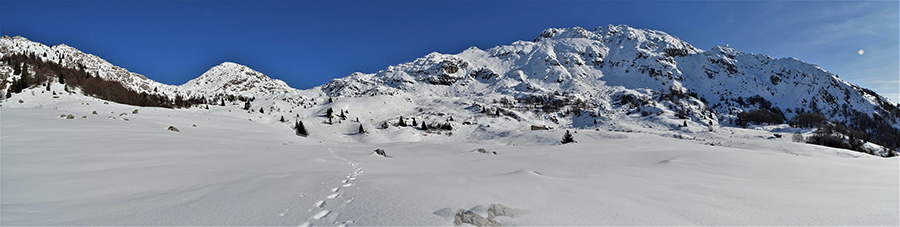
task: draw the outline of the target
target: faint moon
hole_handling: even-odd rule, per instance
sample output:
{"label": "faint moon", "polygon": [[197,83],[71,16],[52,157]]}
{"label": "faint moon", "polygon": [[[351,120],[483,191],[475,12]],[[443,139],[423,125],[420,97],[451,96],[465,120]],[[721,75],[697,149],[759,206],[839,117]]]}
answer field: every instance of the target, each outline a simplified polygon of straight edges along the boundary
{"label": "faint moon", "polygon": [[863,55],[864,53],[864,52],[861,48],[858,52],[859,55]]}

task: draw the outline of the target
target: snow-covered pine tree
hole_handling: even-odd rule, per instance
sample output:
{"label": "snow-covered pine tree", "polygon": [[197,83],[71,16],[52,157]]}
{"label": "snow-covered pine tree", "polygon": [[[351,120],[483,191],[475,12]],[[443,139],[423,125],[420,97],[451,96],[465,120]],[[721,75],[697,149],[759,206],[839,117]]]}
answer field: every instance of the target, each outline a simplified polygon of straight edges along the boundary
{"label": "snow-covered pine tree", "polygon": [[302,121],[296,121],[294,128],[295,130],[295,134],[299,136],[305,137],[308,136],[308,133]]}
{"label": "snow-covered pine tree", "polygon": [[561,144],[564,144],[576,142],[573,137],[571,133],[567,130],[563,136],[561,142]]}

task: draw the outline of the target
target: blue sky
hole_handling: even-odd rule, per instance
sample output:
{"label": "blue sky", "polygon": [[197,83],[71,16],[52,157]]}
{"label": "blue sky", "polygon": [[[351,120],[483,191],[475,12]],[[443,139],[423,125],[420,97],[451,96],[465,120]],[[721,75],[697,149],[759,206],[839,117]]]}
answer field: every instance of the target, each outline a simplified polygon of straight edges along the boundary
{"label": "blue sky", "polygon": [[766,54],[775,57],[795,57],[837,74],[843,79],[874,90],[900,102],[900,33],[897,1],[840,2],[836,1],[748,1],[650,1],[630,2],[608,1],[338,1],[4,1],[0,2],[0,34],[13,36],[18,35],[49,45],[64,43],[166,84],[182,84],[224,61],[237,62],[286,82],[294,88],[306,89],[358,71],[372,73],[392,65],[411,61],[432,52],[456,54],[471,46],[486,49],[520,40],[532,40],[545,28],[578,26],[588,28],[619,24],[665,31],[705,50],[717,45],[727,45],[744,52]]}

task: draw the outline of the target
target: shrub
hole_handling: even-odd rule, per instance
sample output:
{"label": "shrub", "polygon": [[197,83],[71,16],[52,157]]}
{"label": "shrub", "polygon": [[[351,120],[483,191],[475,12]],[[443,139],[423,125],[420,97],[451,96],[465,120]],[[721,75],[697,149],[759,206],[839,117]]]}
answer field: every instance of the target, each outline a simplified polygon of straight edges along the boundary
{"label": "shrub", "polygon": [[800,132],[794,132],[792,136],[792,141],[800,143],[805,142],[805,140],[803,136]]}
{"label": "shrub", "polygon": [[743,112],[738,114],[738,120],[737,124],[745,127],[750,124],[760,124],[764,123],[771,124],[780,124],[784,122],[784,120],[781,115],[770,111],[766,109],[757,109],[747,112]]}
{"label": "shrub", "polygon": [[820,113],[801,113],[794,116],[790,121],[789,119],[788,124],[792,127],[808,128],[817,127],[821,124],[827,121],[824,115]]}
{"label": "shrub", "polygon": [[810,144],[814,144],[831,147],[836,148],[847,149],[851,148],[850,144],[844,142],[842,136],[835,134],[816,133],[806,139],[806,142]]}

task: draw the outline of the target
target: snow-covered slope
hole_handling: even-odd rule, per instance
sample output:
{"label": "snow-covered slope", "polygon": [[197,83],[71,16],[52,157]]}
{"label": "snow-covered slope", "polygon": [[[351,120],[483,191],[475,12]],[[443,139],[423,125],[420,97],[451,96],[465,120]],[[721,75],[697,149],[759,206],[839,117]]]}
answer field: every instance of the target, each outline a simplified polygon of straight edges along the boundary
{"label": "snow-covered slope", "polygon": [[[151,92],[155,87],[167,88],[171,89],[172,85],[166,85],[152,80],[142,75],[128,71],[127,69],[116,66],[97,56],[84,53],[77,49],[69,46],[65,44],[61,44],[51,47],[41,43],[31,41],[26,38],[19,36],[12,37],[4,36],[0,38],[0,57],[16,54],[32,54],[46,61],[55,62],[65,67],[78,68],[82,68],[91,75],[98,76],[104,79],[122,82],[126,87],[139,92]],[[12,70],[9,66],[4,64],[0,69],[4,80],[11,79]]]}
{"label": "snow-covered slope", "polygon": [[[24,102],[3,102],[0,131],[0,226],[38,225],[180,225],[303,226],[307,225],[388,226],[409,225],[422,226],[453,225],[460,209],[486,218],[492,213],[506,213],[493,218],[498,224],[523,226],[630,225],[898,225],[898,159],[882,159],[850,151],[790,142],[789,138],[770,138],[771,132],[735,128],[720,142],[749,145],[745,147],[710,146],[698,141],[640,133],[581,130],[574,134],[578,144],[508,146],[502,138],[471,143],[424,142],[352,143],[338,137],[363,135],[321,135],[323,126],[310,127],[315,134],[305,138],[292,135],[291,129],[263,114],[245,112],[236,106],[184,109],[140,108],[77,95],[64,94],[57,98],[38,92],[17,97]],[[558,139],[559,130],[525,132],[519,140]],[[379,147],[392,158],[385,158],[372,153]],[[490,205],[503,205],[508,212],[499,212]],[[180,132],[166,130],[171,125]],[[74,119],[60,118],[72,114]]]}

